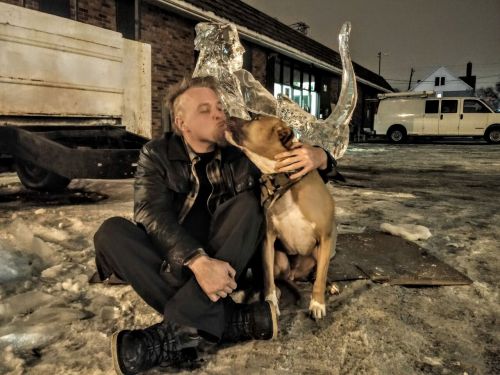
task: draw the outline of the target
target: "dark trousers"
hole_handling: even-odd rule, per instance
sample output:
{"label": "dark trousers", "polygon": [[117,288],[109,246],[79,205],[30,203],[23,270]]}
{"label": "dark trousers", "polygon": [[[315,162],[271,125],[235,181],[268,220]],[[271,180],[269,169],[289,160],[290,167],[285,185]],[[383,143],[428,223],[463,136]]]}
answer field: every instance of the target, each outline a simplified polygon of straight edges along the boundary
{"label": "dark trousers", "polygon": [[[195,328],[218,339],[222,337],[225,323],[233,305],[229,297],[212,302],[199,286],[193,275],[181,286],[175,286],[166,278],[161,270],[163,261],[162,252],[155,247],[144,230],[124,218],[112,217],[104,222],[93,237],[96,253],[96,264],[101,278],[107,278],[113,273],[130,284],[143,300],[170,321]],[[246,192],[238,195],[218,206],[210,224],[209,244],[205,249],[210,256],[228,262],[236,271],[236,281],[247,268],[248,263],[258,248],[264,234],[262,210],[254,193]]]}

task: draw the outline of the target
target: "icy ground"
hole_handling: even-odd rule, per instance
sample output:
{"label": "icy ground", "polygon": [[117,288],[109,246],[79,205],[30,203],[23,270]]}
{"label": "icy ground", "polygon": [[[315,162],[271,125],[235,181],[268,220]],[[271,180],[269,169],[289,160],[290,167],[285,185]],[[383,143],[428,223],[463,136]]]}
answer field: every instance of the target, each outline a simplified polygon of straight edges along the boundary
{"label": "icy ground", "polygon": [[[349,182],[333,186],[332,191],[337,203],[337,219],[341,232],[387,229],[412,238],[431,253],[469,276],[475,282],[469,286],[416,288],[390,286],[363,281],[340,284],[341,294],[328,299],[327,318],[317,324],[306,316],[307,296],[300,307],[286,309],[280,320],[280,338],[272,342],[250,342],[222,349],[202,363],[196,374],[500,374],[499,290],[500,208],[500,147],[475,144],[394,145],[352,145],[339,165]],[[117,329],[147,326],[160,320],[160,316],[142,302],[128,286],[89,285],[87,279],[94,271],[92,236],[101,222],[107,217],[118,215],[132,218],[132,180],[108,181],[86,180],[72,181],[70,195],[57,197],[31,193],[22,188],[14,174],[0,175],[0,374],[112,374],[108,336]]]}

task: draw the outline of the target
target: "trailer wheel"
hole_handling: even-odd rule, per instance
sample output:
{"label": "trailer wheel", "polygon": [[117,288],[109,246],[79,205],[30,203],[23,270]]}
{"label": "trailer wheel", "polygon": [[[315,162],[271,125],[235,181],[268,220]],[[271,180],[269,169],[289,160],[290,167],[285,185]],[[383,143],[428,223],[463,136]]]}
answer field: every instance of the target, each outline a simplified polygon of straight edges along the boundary
{"label": "trailer wheel", "polygon": [[407,135],[406,130],[403,126],[397,125],[396,126],[392,126],[389,130],[387,134],[388,138],[391,143],[402,143],[406,142],[407,138]]}
{"label": "trailer wheel", "polygon": [[30,189],[42,191],[60,191],[65,189],[71,180],[67,178],[46,170],[26,161],[17,160],[15,169],[22,184],[26,187]]}
{"label": "trailer wheel", "polygon": [[486,131],[485,136],[485,140],[489,143],[497,144],[500,143],[500,126],[492,126]]}

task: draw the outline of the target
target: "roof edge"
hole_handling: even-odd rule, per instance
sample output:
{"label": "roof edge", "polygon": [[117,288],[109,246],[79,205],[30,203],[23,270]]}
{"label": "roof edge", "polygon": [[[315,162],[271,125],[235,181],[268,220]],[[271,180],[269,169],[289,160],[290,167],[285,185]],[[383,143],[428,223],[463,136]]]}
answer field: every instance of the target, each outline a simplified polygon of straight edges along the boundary
{"label": "roof edge", "polygon": [[[182,14],[188,15],[192,18],[205,21],[228,22],[235,24],[240,34],[249,40],[270,48],[289,56],[292,55],[299,60],[304,62],[311,63],[317,66],[333,73],[342,74],[342,69],[321,60],[292,47],[268,37],[246,27],[239,25],[232,21],[219,16],[212,12],[208,12],[191,4],[181,0],[146,0],[145,2],[166,6],[173,9]],[[382,87],[363,78],[356,76],[358,82],[377,89],[384,92],[393,92],[385,87]]]}

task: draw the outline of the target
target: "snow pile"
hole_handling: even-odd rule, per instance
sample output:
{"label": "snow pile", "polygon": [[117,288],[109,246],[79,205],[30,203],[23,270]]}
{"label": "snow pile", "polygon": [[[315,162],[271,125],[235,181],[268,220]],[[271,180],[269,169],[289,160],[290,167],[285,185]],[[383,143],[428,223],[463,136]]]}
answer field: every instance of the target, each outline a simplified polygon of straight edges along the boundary
{"label": "snow pile", "polygon": [[0,283],[4,283],[18,280],[27,278],[31,275],[31,271],[30,260],[25,256],[17,250],[10,247],[4,242],[0,241]]}
{"label": "snow pile", "polygon": [[[23,250],[24,253],[40,258],[41,262],[40,266],[44,268],[55,263],[56,261],[56,255],[54,249],[51,248],[48,243],[38,236],[34,234],[32,230],[28,226],[25,221],[20,218],[17,218],[8,226],[7,231],[12,237],[12,242],[16,244],[16,246]],[[57,236],[55,230],[49,228],[48,232],[48,237]]]}
{"label": "snow pile", "polygon": [[1,320],[12,317],[19,314],[25,314],[30,312],[36,307],[44,306],[45,305],[56,302],[61,302],[56,297],[40,291],[29,291],[21,294],[14,295],[3,300],[0,304],[0,318]]}
{"label": "snow pile", "polygon": [[22,318],[0,328],[0,346],[11,346],[16,350],[27,350],[35,348],[41,348],[47,345],[62,334],[67,328],[64,326],[76,320],[88,318],[92,315],[87,312],[71,308],[46,306],[42,307],[30,314],[26,318]]}
{"label": "snow pile", "polygon": [[432,235],[430,231],[427,227],[419,225],[409,224],[403,224],[395,225],[387,223],[384,223],[379,226],[381,230],[395,236],[399,236],[405,239],[410,241],[425,240],[429,239]]}

